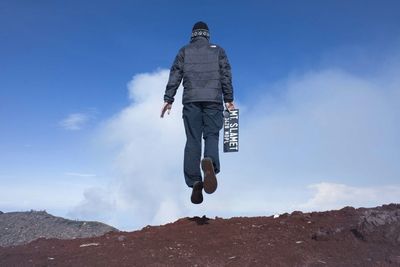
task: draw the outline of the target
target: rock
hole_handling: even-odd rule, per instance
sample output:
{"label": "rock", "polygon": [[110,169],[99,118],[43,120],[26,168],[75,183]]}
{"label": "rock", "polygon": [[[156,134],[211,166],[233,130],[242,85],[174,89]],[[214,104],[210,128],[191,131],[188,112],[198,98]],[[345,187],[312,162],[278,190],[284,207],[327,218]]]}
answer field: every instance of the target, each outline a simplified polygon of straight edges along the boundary
{"label": "rock", "polygon": [[86,247],[93,246],[97,246],[100,244],[98,243],[88,243],[84,244],[81,244],[80,247]]}
{"label": "rock", "polygon": [[299,211],[293,211],[291,214],[291,216],[299,217],[303,216],[303,212]]}
{"label": "rock", "polygon": [[363,241],[365,241],[365,238],[364,234],[357,229],[351,229],[350,231],[354,236],[355,237],[360,240]]}
{"label": "rock", "polygon": [[118,235],[118,239],[117,237],[118,241],[120,241],[121,242],[126,240],[127,239],[126,236],[122,235],[120,235],[119,237]]}
{"label": "rock", "polygon": [[69,220],[61,217],[57,217],[47,213],[46,211],[37,211],[31,210],[27,212],[8,212],[0,215],[0,246],[6,247],[28,243],[41,237],[43,238],[72,239],[76,238],[100,236],[111,231],[118,231],[118,229],[105,224],[93,221],[85,221]]}
{"label": "rock", "polygon": [[311,237],[313,239],[319,241],[325,241],[329,240],[329,232],[325,230],[321,229],[318,229],[317,232],[313,233]]}
{"label": "rock", "polygon": [[396,204],[391,204],[389,205],[385,205],[381,207],[370,209],[363,211],[360,217],[359,222],[357,228],[353,232],[353,233],[357,232],[358,234],[363,236],[364,240],[375,242],[382,242],[382,241],[400,244],[399,235],[400,237],[400,226],[399,228],[400,220],[400,205]]}
{"label": "rock", "polygon": [[400,265],[400,256],[396,255],[390,255],[388,258],[388,262],[391,264],[393,264]]}
{"label": "rock", "polygon": [[339,210],[346,213],[353,213],[355,212],[355,208],[350,206],[347,206]]}
{"label": "rock", "polygon": [[318,231],[313,234],[312,234],[311,238],[318,241],[326,241],[331,239],[336,235],[340,233],[344,230],[342,227],[337,227],[333,229],[329,228],[321,228],[317,230]]}

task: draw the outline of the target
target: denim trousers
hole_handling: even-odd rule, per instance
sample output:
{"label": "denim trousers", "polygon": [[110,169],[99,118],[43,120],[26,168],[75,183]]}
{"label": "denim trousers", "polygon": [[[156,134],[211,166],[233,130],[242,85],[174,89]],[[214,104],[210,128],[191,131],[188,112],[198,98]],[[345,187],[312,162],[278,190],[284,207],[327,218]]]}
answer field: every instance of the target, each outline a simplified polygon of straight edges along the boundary
{"label": "denim trousers", "polygon": [[204,157],[208,157],[211,158],[214,166],[215,173],[220,173],[219,148],[219,133],[223,126],[223,103],[203,102],[193,102],[184,104],[182,115],[185,128],[186,138],[186,143],[184,151],[184,175],[186,184],[191,188],[196,181],[202,181],[202,177],[200,167],[202,147],[202,138],[204,141]]}

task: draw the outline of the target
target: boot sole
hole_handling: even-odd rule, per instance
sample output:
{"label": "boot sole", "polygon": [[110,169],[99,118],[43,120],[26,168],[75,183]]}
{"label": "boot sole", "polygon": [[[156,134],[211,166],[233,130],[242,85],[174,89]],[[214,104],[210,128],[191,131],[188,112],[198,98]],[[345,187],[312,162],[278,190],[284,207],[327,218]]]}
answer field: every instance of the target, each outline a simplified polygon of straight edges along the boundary
{"label": "boot sole", "polygon": [[213,161],[209,158],[204,158],[201,163],[201,166],[204,173],[204,184],[203,182],[204,191],[209,194],[210,194],[216,191],[217,187],[217,180],[212,162]]}

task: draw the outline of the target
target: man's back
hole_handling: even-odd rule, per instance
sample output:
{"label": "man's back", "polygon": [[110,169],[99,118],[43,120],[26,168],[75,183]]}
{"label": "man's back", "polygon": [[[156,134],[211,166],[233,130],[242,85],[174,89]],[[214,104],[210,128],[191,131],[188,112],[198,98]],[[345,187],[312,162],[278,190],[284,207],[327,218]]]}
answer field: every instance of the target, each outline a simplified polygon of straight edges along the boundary
{"label": "man's back", "polygon": [[185,90],[182,103],[203,101],[214,102],[222,102],[222,91],[220,77],[220,72],[219,59],[220,49],[218,46],[210,44],[206,38],[202,37],[197,37],[192,40],[191,43],[183,48],[184,57],[183,74],[183,85]]}
{"label": "man's back", "polygon": [[184,104],[192,102],[213,102],[220,103],[233,101],[233,92],[231,80],[231,68],[225,52],[220,46],[209,43],[208,38],[200,35],[192,38],[190,43],[179,50],[171,69],[169,80],[166,89],[164,100],[169,103],[173,103],[176,91],[183,78],[183,85],[184,89],[182,102]]}

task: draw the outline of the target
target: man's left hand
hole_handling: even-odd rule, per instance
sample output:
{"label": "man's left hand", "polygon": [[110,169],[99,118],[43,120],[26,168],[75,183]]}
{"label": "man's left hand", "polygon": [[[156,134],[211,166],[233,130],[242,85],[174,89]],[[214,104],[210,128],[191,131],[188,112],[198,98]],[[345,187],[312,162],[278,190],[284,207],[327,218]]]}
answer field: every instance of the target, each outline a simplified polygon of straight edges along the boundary
{"label": "man's left hand", "polygon": [[226,102],[225,105],[227,109],[227,110],[231,111],[235,109],[235,106],[233,101],[231,102]]}

